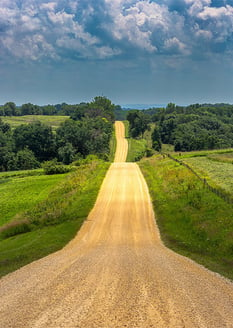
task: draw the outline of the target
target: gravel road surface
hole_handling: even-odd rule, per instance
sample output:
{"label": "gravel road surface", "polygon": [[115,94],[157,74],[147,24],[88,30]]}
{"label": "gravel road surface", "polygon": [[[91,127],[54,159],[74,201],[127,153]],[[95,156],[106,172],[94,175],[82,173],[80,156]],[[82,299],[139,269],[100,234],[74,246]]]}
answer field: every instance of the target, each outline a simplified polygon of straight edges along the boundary
{"label": "gravel road surface", "polygon": [[233,327],[233,283],[211,272],[166,248],[162,243],[155,221],[147,186],[139,168],[136,163],[124,163],[127,152],[127,143],[124,139],[124,125],[120,122],[116,122],[116,131],[118,142],[115,161],[111,166],[102,185],[97,201],[88,218],[75,238],[63,249],[2,278],[0,282],[0,328],[72,328],[76,327],[85,328],[174,328],[200,328],[216,328]]}

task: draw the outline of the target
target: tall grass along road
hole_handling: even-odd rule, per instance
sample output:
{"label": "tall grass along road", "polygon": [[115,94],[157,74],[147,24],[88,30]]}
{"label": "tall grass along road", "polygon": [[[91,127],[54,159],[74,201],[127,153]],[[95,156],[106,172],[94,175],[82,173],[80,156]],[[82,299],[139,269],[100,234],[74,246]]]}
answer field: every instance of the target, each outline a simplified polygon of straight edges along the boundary
{"label": "tall grass along road", "polygon": [[[163,246],[156,225],[147,186],[137,164],[120,162],[126,158],[117,155],[105,178],[95,205],[88,218],[75,238],[62,250],[24,267],[17,271],[4,277],[0,281],[0,327],[22,328],[31,327],[72,328],[77,327],[94,328],[151,327],[155,328],[190,327],[213,328],[233,327],[233,283],[207,270],[188,259],[177,254]],[[116,136],[123,131],[122,123],[116,122]],[[125,154],[126,150],[117,149],[117,153]],[[126,143],[122,143],[119,147],[126,147]]]}

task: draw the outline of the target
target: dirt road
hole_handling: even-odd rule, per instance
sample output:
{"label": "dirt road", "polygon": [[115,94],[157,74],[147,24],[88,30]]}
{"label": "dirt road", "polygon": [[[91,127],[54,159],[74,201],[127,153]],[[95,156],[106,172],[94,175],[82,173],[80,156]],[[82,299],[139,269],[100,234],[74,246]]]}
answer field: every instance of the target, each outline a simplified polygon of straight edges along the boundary
{"label": "dirt road", "polygon": [[[61,327],[68,328],[80,327],[85,328],[117,328],[130,327],[176,328],[187,327],[216,328],[233,327],[233,284],[225,279],[208,271],[190,260],[176,254],[163,246],[156,226],[147,187],[137,164],[120,162],[125,159],[125,155],[116,155],[116,162],[111,165],[103,184],[95,206],[76,238],[60,251],[24,267],[0,280],[0,328],[7,328],[37,328],[41,327],[57,328]],[[117,123],[117,131],[123,132],[121,123]],[[125,151],[118,149],[116,154],[125,154]]]}

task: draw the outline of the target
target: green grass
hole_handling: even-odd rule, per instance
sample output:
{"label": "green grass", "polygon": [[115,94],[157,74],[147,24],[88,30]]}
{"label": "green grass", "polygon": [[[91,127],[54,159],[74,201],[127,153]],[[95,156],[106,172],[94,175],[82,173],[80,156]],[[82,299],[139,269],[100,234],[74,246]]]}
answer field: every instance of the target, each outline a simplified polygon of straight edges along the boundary
{"label": "green grass", "polygon": [[77,231],[80,227],[82,223],[82,220],[77,220],[73,221],[65,222],[59,225],[53,226],[45,227],[39,230],[34,231],[19,235],[9,238],[0,242],[0,277],[21,267],[33,261],[43,257],[64,247],[75,235]]}
{"label": "green grass", "polygon": [[232,163],[223,162],[217,161],[213,161],[212,158],[206,157],[192,157],[194,158],[189,158],[185,159],[185,162],[191,166],[196,172],[201,174],[202,177],[206,178],[206,179],[209,183],[209,184],[214,186],[219,187],[224,190],[228,193],[233,195],[233,167]]}
{"label": "green grass", "polygon": [[[78,167],[76,171],[67,175],[55,188],[51,190],[47,198],[43,200],[23,213],[17,215],[17,222],[12,221],[1,233],[0,242],[0,276],[12,271],[32,261],[40,258],[50,253],[63,247],[76,233],[94,205],[100,187],[107,170],[110,164],[102,161],[92,161],[94,162]],[[14,234],[20,231],[28,231],[20,228],[24,223],[31,232],[15,235]]]}
{"label": "green grass", "polygon": [[214,187],[219,189],[224,192],[228,195],[233,195],[233,149],[220,149],[216,150],[210,150],[179,153],[173,153],[172,156],[186,163],[194,169],[201,177],[205,178],[210,185]]}
{"label": "green grass", "polygon": [[111,139],[110,140],[110,148],[109,161],[111,162],[115,161],[114,160],[116,149],[117,144],[116,141],[115,129],[114,128]]}
{"label": "green grass", "polygon": [[0,202],[0,226],[14,219],[15,216],[20,213],[31,208],[41,201],[48,197],[49,193],[54,186],[64,178],[64,174],[54,175],[49,176],[43,175],[42,170],[22,171],[14,172],[0,173],[0,195],[1,193]]}
{"label": "green grass", "polygon": [[147,143],[148,142],[144,139],[134,139],[129,137],[129,123],[128,121],[124,121],[125,127],[125,135],[127,139],[128,143],[128,152],[126,161],[128,162],[132,162],[139,161],[142,157],[146,156],[146,152],[148,148]]}
{"label": "green grass", "polygon": [[231,148],[227,149],[226,149],[208,150],[197,151],[185,152],[176,152],[172,154],[172,156],[177,158],[180,159],[194,157],[201,157],[213,155],[218,154],[229,154],[233,153],[233,149]]}
{"label": "green grass", "polygon": [[1,119],[2,119],[4,123],[8,123],[13,127],[11,128],[15,128],[18,126],[22,124],[26,124],[31,123],[35,121],[39,121],[52,127],[53,131],[54,130],[63,122],[70,117],[68,116],[59,116],[41,115],[27,115],[23,116],[14,116],[8,117],[2,116]]}
{"label": "green grass", "polygon": [[172,249],[199,262],[214,271],[233,279],[233,206],[206,189],[201,181],[189,170],[185,167],[167,158],[160,156],[144,159],[139,163],[148,184],[162,238],[165,244]]}
{"label": "green grass", "polygon": [[128,147],[127,162],[133,162],[138,161],[143,157],[146,155],[147,145],[146,140],[144,139],[135,139],[129,138],[128,141]]}
{"label": "green grass", "polygon": [[233,151],[232,153],[228,153],[216,154],[211,154],[207,157],[210,158],[212,160],[220,162],[229,163],[233,164]]}

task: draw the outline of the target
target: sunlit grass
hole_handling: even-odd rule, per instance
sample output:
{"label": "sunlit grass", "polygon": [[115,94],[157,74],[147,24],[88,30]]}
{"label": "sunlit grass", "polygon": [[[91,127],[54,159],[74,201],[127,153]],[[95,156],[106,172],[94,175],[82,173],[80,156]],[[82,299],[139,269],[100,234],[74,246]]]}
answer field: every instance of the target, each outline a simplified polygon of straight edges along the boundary
{"label": "sunlit grass", "polygon": [[[20,171],[16,172],[0,173],[0,226],[12,220],[15,216],[15,215],[30,209],[38,203],[48,197],[49,193],[53,187],[65,177],[65,174],[47,176],[47,175],[42,174],[42,170],[36,170],[34,171]],[[35,175],[40,174],[42,175]]]}
{"label": "sunlit grass", "polygon": [[204,177],[210,182],[210,184],[218,186],[225,190],[229,193],[233,194],[233,166],[231,162],[227,163],[228,162],[215,161],[208,157],[192,157],[194,158],[189,158],[185,159],[186,164],[187,163]]}
{"label": "sunlit grass", "polygon": [[185,167],[167,158],[160,156],[144,159],[139,163],[148,184],[162,238],[166,245],[171,248],[182,254],[190,257],[209,268],[233,279],[233,205],[228,204],[222,199],[204,187],[204,185],[192,172]]}
{"label": "sunlit grass", "polygon": [[63,122],[70,117],[68,116],[55,116],[49,115],[26,115],[24,116],[6,116],[1,117],[4,123],[8,123],[13,127],[11,128],[15,128],[18,126],[22,124],[26,124],[31,123],[37,121],[39,121],[52,127],[53,131],[54,130]]}
{"label": "sunlit grass", "polygon": [[[18,215],[16,225],[12,225],[14,221],[1,232],[0,241],[0,276],[5,274],[61,248],[74,236],[93,207],[97,197],[100,186],[110,164],[102,161],[95,161],[78,167],[76,171],[65,176],[50,192],[48,197]],[[25,229],[21,229],[24,233],[13,235],[19,232],[24,223],[29,230]],[[50,175],[45,177],[49,179]]]}

